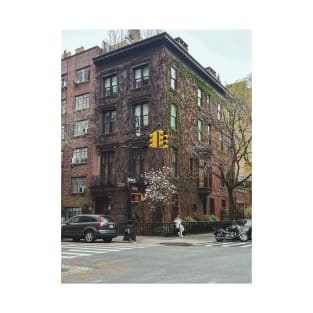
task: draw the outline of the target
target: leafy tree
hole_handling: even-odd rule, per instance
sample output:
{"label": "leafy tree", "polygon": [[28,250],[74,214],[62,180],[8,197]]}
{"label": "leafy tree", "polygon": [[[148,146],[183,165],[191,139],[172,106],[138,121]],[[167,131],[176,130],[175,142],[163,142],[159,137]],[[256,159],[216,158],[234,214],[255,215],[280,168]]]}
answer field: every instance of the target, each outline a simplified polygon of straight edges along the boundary
{"label": "leafy tree", "polygon": [[220,178],[222,183],[225,185],[228,192],[230,207],[230,218],[236,217],[236,205],[235,192],[241,187],[251,180],[252,172],[252,136],[251,127],[252,123],[251,116],[251,88],[247,88],[247,81],[240,81],[228,87],[232,94],[224,99],[220,112],[216,115],[212,116],[211,120],[218,131],[218,140],[216,141],[217,147],[213,151],[211,158],[211,168],[214,175]]}
{"label": "leafy tree", "polygon": [[157,170],[152,169],[148,172],[144,172],[144,178],[146,186],[145,194],[143,199],[150,199],[157,209],[161,212],[162,216],[162,222],[164,222],[165,210],[165,206],[170,203],[171,203],[173,194],[177,194],[177,189],[175,185],[171,181],[171,177],[172,169],[168,167],[163,167]]}

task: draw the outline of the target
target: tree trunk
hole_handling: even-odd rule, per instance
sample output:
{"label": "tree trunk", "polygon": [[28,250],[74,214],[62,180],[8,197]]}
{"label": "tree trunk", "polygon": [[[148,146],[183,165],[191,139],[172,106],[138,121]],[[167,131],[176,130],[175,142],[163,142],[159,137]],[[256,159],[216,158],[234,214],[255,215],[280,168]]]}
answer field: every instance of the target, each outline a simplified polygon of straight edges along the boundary
{"label": "tree trunk", "polygon": [[233,189],[228,189],[229,199],[229,215],[230,219],[234,219],[236,215],[236,202],[235,198],[233,194]]}

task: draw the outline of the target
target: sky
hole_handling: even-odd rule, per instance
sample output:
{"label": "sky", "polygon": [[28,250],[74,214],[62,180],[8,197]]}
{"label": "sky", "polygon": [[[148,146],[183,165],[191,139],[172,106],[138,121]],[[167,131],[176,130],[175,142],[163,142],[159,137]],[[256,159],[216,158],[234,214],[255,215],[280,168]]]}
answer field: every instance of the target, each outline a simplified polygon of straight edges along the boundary
{"label": "sky", "polygon": [[[218,73],[223,84],[232,83],[237,80],[245,77],[252,72],[251,67],[251,30],[183,30],[165,29],[165,31],[174,38],[180,37],[188,44],[190,55],[196,59],[202,66],[206,67],[210,66]],[[75,49],[82,46],[86,49],[96,46],[101,46],[102,41],[106,39],[106,34],[107,30],[62,30],[62,54],[64,50],[71,51],[73,54]]]}

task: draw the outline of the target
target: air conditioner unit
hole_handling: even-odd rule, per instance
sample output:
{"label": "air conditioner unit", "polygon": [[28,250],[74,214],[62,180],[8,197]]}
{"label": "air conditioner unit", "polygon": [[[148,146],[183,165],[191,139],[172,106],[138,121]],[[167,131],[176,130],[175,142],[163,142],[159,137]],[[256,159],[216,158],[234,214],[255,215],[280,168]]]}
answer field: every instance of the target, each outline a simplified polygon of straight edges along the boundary
{"label": "air conditioner unit", "polygon": [[71,164],[75,164],[78,163],[78,159],[76,158],[71,158]]}
{"label": "air conditioner unit", "polygon": [[83,128],[82,130],[83,134],[88,134],[88,128]]}
{"label": "air conditioner unit", "polygon": [[79,79],[75,79],[74,82],[74,84],[79,84],[81,81]]}

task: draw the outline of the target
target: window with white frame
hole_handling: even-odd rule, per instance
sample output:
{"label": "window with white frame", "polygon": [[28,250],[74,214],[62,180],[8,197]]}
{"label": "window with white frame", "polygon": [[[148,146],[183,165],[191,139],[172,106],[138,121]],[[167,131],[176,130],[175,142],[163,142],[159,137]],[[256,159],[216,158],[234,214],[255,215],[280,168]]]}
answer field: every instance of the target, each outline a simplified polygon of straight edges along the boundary
{"label": "window with white frame", "polygon": [[73,152],[72,162],[70,163],[74,164],[87,163],[88,157],[88,148],[77,148],[79,149],[74,149]]}
{"label": "window with white frame", "polygon": [[203,139],[203,122],[202,120],[198,120],[198,140],[200,143]]}
{"label": "window with white frame", "polygon": [[223,136],[221,131],[218,131],[218,135],[219,145],[220,150],[223,151]]}
{"label": "window with white frame", "polygon": [[71,183],[71,193],[74,194],[81,194],[86,192],[86,178],[84,177],[74,177],[76,178],[72,178]]}
{"label": "window with white frame", "polygon": [[81,83],[86,82],[90,80],[90,67],[87,67],[82,69],[76,70],[75,84],[76,83]]}
{"label": "window with white frame", "polygon": [[63,116],[66,112],[66,108],[67,100],[62,100],[61,105],[61,113]]}
{"label": "window with white frame", "polygon": [[177,106],[175,104],[171,104],[170,122],[170,125],[172,129],[177,129]]}
{"label": "window with white frame", "polygon": [[197,102],[198,106],[200,106],[201,108],[202,102],[202,92],[200,88],[198,88],[197,91]]}
{"label": "window with white frame", "polygon": [[64,140],[65,138],[65,127],[63,124],[61,127],[61,139]]}
{"label": "window with white frame", "polygon": [[134,69],[134,88],[138,88],[142,86],[148,85],[149,83],[150,76],[149,71],[149,65],[145,65]]}
{"label": "window with white frame", "polygon": [[210,103],[210,95],[208,93],[207,98],[207,104],[209,107]]}
{"label": "window with white frame", "polygon": [[113,76],[104,78],[103,81],[103,95],[106,96],[107,96],[118,93],[117,92],[117,76],[115,75]]}
{"label": "window with white frame", "polygon": [[87,134],[88,132],[88,120],[81,120],[83,121],[78,121],[74,122],[74,137],[75,137]]}
{"label": "window with white frame", "polygon": [[114,132],[114,127],[116,119],[116,111],[114,110],[110,111],[103,112],[103,122],[102,133],[105,134],[110,134]]}
{"label": "window with white frame", "polygon": [[77,111],[89,108],[90,96],[89,92],[88,94],[80,95],[75,97],[75,111]]}
{"label": "window with white frame", "polygon": [[175,66],[173,66],[175,65],[171,66],[171,88],[176,89],[177,89],[177,70]]}
{"label": "window with white frame", "polygon": [[211,145],[211,126],[212,125],[208,124],[208,144]]}
{"label": "window with white frame", "polygon": [[149,124],[149,105],[146,103],[142,103],[144,104],[139,104],[135,105],[134,111],[135,115],[135,124],[136,129],[140,129],[142,127],[148,126]]}
{"label": "window with white frame", "polygon": [[221,118],[221,104],[217,104],[217,119],[220,120]]}
{"label": "window with white frame", "polygon": [[62,75],[61,78],[61,88],[66,88],[67,87],[67,83],[68,77],[67,75]]}

